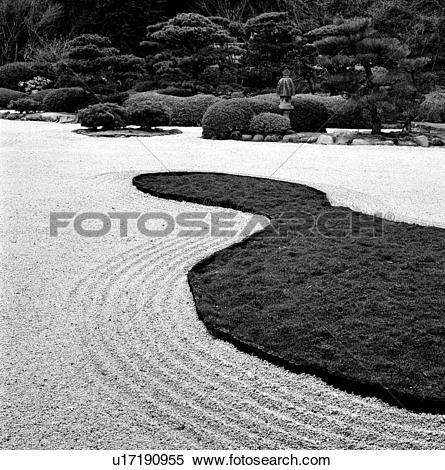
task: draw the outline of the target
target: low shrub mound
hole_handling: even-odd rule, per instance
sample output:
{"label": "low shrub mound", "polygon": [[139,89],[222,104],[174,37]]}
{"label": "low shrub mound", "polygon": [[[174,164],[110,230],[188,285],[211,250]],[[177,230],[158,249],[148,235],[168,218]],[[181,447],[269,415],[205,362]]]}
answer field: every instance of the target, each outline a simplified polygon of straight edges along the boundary
{"label": "low shrub mound", "polygon": [[26,98],[28,96],[24,93],[22,93],[18,91],[6,88],[0,88],[0,109],[7,109],[9,104],[11,101],[15,101],[22,98]]}
{"label": "low shrub mound", "polygon": [[291,128],[290,121],[287,117],[283,116],[273,113],[269,113],[265,112],[258,115],[253,118],[250,124],[250,132],[258,134],[275,134],[279,135],[283,134]]}
{"label": "low shrub mound", "polygon": [[226,139],[230,137],[231,133],[235,131],[243,131],[248,129],[252,118],[254,114],[250,103],[245,99],[238,98],[238,99],[223,100],[216,103],[209,107],[204,116],[202,121],[203,133],[204,138]]}
{"label": "low shrub mound", "polygon": [[120,129],[126,127],[128,116],[126,109],[114,103],[101,103],[99,104],[91,105],[87,108],[83,109],[79,111],[79,121],[81,126],[96,130],[99,126],[104,130]]}
{"label": "low shrub mound", "polygon": [[171,115],[173,107],[180,99],[180,98],[167,95],[161,95],[155,92],[142,92],[133,94],[124,102],[124,107],[130,107],[134,108],[138,106],[148,106],[156,104],[161,104],[165,106]]}
{"label": "low shrub mound", "polygon": [[194,95],[195,93],[191,89],[168,87],[169,88],[161,89],[157,90],[157,93],[162,95],[166,95],[180,97],[190,97]]}
{"label": "low shrub mound", "polygon": [[199,263],[189,272],[188,277],[199,316],[213,335],[231,341],[240,348],[295,371],[316,374],[335,386],[364,395],[376,395],[393,404],[418,411],[445,413],[445,384],[443,377],[445,366],[445,329],[443,319],[445,299],[445,249],[443,229],[392,222],[361,214],[344,207],[332,207],[324,193],[302,185],[264,179],[218,174],[196,173],[140,174],[133,182],[140,190],[165,198],[231,208],[268,217],[271,222],[265,229]]}
{"label": "low shrub mound", "polygon": [[131,103],[127,103],[125,107],[128,114],[128,123],[131,125],[135,125],[147,130],[157,126],[168,126],[170,121],[170,113],[168,108],[161,102],[154,102],[150,104]]}
{"label": "low shrub mound", "polygon": [[83,89],[79,87],[75,87],[73,88],[63,88],[51,90],[46,96],[43,101],[43,104],[46,111],[53,112],[62,112],[73,113],[89,105],[93,98]]}
{"label": "low shrub mound", "polygon": [[198,95],[178,100],[172,105],[171,120],[171,125],[176,126],[181,126],[185,127],[190,126],[201,126],[203,117],[209,107],[219,99],[212,95]]}
{"label": "low shrub mound", "polygon": [[325,131],[329,118],[329,114],[327,109],[317,98],[313,98],[311,95],[295,95],[292,100],[293,109],[290,114],[291,128],[297,132],[321,132]]}
{"label": "low shrub mound", "polygon": [[11,101],[8,106],[8,109],[14,110],[25,113],[30,113],[34,112],[41,111],[43,106],[41,102],[33,99],[29,97],[21,98]]}
{"label": "low shrub mound", "polygon": [[440,123],[445,123],[445,91],[436,91],[427,95],[422,103],[420,107],[420,119],[427,122]]}

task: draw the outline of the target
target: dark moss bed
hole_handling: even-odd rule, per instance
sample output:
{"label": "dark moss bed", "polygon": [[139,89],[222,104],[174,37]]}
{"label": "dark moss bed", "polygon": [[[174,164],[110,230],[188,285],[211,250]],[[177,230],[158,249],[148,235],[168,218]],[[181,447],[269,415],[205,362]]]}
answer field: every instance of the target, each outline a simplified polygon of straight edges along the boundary
{"label": "dark moss bed", "polygon": [[85,135],[92,137],[108,137],[112,138],[129,137],[146,137],[165,136],[169,135],[182,134],[182,132],[178,129],[170,129],[166,130],[155,128],[151,130],[146,130],[136,129],[128,128],[130,129],[109,130],[105,130],[81,129],[77,129],[73,131],[78,134]]}
{"label": "dark moss bed", "polygon": [[[332,207],[323,192],[301,185],[257,178],[208,173],[157,173],[137,176],[133,182],[140,190],[164,198],[232,208],[266,216],[272,221],[266,229],[202,261],[189,272],[189,282],[200,318],[213,335],[233,342],[237,347],[295,371],[315,374],[334,386],[366,396],[377,396],[394,405],[416,411],[445,413],[445,233],[443,229],[392,222],[356,213],[347,208]],[[315,230],[310,233],[303,229],[302,219],[328,213],[332,215],[322,234]],[[362,222],[360,235],[350,233],[351,220]]]}

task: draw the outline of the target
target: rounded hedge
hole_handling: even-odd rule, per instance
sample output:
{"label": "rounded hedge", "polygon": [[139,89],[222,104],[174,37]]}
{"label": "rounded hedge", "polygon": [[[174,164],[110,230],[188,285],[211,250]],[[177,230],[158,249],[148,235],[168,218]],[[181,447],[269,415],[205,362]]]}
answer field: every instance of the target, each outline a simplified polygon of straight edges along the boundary
{"label": "rounded hedge", "polygon": [[248,100],[255,114],[268,113],[281,114],[281,110],[279,108],[280,100],[278,96],[274,93],[259,95],[248,98]]}
{"label": "rounded hedge", "polygon": [[18,91],[6,88],[0,88],[0,109],[6,109],[11,101],[13,101],[17,100],[21,98],[25,98],[28,96],[24,93],[22,93]]}
{"label": "rounded hedge", "polygon": [[125,107],[128,113],[128,124],[139,126],[143,129],[150,129],[156,126],[168,126],[170,122],[170,110],[161,102],[154,102],[150,104],[146,103],[142,103],[142,104],[135,102],[128,104],[128,100]]}
{"label": "rounded hedge", "polygon": [[292,100],[292,104],[294,108],[290,113],[291,128],[297,132],[321,132],[325,130],[329,118],[329,114],[327,108],[315,98],[309,95],[303,96],[295,95]]}
{"label": "rounded hedge", "polygon": [[190,126],[201,126],[204,115],[209,107],[219,100],[214,95],[196,95],[196,96],[185,98],[178,100],[172,105],[171,120],[170,124],[176,126],[181,126],[185,127]]}
{"label": "rounded hedge", "polygon": [[16,100],[11,101],[8,106],[8,109],[26,113],[33,112],[42,111],[42,102],[35,100],[30,97],[24,97]]}
{"label": "rounded hedge", "polygon": [[202,120],[203,134],[203,138],[228,139],[233,131],[245,131],[249,128],[250,122],[254,114],[251,106],[247,99],[243,99],[239,98],[220,101],[213,104],[206,112]]}
{"label": "rounded hedge", "polygon": [[84,108],[90,104],[92,97],[83,89],[79,87],[75,87],[71,88],[62,88],[53,90],[47,94],[43,101],[44,109],[51,112],[65,112],[72,113],[76,112],[80,109]]}
{"label": "rounded hedge", "polygon": [[84,127],[95,129],[101,127],[105,130],[118,129],[126,127],[128,116],[126,109],[114,103],[98,103],[100,104],[95,104],[79,111],[79,122]]}
{"label": "rounded hedge", "polygon": [[273,113],[261,113],[261,114],[254,116],[250,124],[250,132],[257,134],[283,134],[291,128],[290,119],[284,116]]}
{"label": "rounded hedge", "polygon": [[124,107],[129,107],[158,104],[160,103],[166,107],[171,115],[173,107],[181,98],[168,95],[161,95],[155,92],[141,92],[132,94],[124,103]]}

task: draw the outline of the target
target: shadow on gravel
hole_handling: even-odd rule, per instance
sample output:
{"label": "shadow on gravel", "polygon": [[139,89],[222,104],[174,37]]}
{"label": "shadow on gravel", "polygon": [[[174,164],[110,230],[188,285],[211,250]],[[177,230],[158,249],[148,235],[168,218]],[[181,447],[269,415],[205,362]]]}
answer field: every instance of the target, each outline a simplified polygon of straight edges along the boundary
{"label": "shadow on gravel", "polygon": [[132,181],[139,190],[161,198],[235,209],[268,217],[272,222],[264,229],[198,263],[187,275],[199,317],[213,336],[232,342],[241,350],[255,355],[295,372],[314,374],[335,387],[364,396],[375,396],[392,405],[418,412],[445,413],[445,246],[443,229],[387,221],[377,217],[364,215],[344,207],[332,207],[324,193],[302,185],[266,179],[213,173],[195,173],[177,172],[139,175]]}

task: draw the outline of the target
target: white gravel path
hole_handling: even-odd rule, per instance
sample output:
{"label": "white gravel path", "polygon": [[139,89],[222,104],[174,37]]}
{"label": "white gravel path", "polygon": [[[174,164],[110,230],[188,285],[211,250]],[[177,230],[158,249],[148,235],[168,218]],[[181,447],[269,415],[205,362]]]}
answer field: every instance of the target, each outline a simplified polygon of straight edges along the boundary
{"label": "white gravel path", "polygon": [[[234,239],[189,239],[174,236],[150,240],[132,230],[127,238],[120,238],[117,226],[103,239],[82,238],[67,227],[56,239],[49,236],[49,211],[163,211],[175,215],[185,208],[203,208],[145,196],[130,185],[132,176],[148,171],[183,170],[216,171],[269,177],[293,151],[297,152],[273,177],[312,185],[327,192],[331,201],[367,212],[392,213],[398,219],[445,227],[445,151],[440,149],[353,147],[206,141],[199,138],[199,129],[184,129],[183,135],[145,139],[95,139],[70,132],[77,126],[42,123],[0,121],[1,147],[1,303],[2,307],[0,384],[2,413],[1,448],[161,448],[168,449],[191,448],[407,448],[414,449],[445,448],[445,417],[412,413],[389,406],[376,399],[366,399],[338,391],[313,376],[292,374],[234,349],[231,345],[211,338],[197,318],[185,273],[201,258],[232,243]],[[236,213],[240,224],[248,215]]]}

